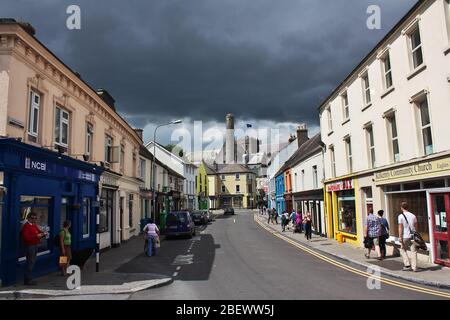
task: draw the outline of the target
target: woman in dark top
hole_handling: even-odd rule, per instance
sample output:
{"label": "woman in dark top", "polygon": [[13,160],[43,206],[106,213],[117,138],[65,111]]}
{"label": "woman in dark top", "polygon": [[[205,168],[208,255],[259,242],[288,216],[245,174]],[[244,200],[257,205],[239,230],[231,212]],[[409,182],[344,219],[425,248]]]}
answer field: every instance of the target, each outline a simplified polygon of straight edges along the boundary
{"label": "woman in dark top", "polygon": [[381,225],[381,235],[379,238],[379,243],[381,255],[381,259],[385,259],[386,255],[386,241],[389,237],[389,226],[388,221],[383,217],[384,211],[379,209],[378,214]]}

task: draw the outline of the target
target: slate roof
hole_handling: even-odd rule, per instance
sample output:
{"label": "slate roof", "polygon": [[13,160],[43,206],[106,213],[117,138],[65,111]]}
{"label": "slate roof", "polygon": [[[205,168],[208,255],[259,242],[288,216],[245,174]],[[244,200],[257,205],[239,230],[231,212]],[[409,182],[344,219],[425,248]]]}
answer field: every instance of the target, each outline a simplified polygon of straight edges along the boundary
{"label": "slate roof", "polygon": [[288,169],[298,164],[304,160],[317,153],[321,151],[322,145],[320,133],[318,133],[307,141],[303,143],[285,163],[280,168],[275,175],[275,177],[279,175]]}

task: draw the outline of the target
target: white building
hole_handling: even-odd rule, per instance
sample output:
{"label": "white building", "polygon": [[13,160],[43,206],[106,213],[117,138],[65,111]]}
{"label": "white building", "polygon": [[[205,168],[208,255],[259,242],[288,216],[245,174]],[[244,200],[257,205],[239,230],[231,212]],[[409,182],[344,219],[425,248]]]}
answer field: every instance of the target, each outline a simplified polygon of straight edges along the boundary
{"label": "white building", "polygon": [[390,240],[399,245],[397,222],[400,202],[405,201],[409,202],[410,210],[418,217],[419,231],[429,244],[432,261],[449,264],[449,235],[446,227],[450,210],[450,127],[447,122],[450,117],[450,5],[448,0],[419,1],[377,45],[320,106],[321,139],[326,144],[325,169],[326,206],[329,213],[328,222],[330,237],[340,234],[348,241],[362,246],[363,226],[368,210],[372,209],[376,212],[383,209],[391,227]]}
{"label": "white building", "polygon": [[181,204],[181,208],[196,209],[198,208],[198,204],[195,196],[196,194],[196,186],[195,184],[198,168],[187,160],[181,158],[175,155],[167,150],[162,146],[156,143],[156,148],[152,140],[146,144],[146,147],[152,155],[155,147],[156,153],[156,157],[159,161],[173,170],[177,173],[185,178],[184,182],[182,198]]}

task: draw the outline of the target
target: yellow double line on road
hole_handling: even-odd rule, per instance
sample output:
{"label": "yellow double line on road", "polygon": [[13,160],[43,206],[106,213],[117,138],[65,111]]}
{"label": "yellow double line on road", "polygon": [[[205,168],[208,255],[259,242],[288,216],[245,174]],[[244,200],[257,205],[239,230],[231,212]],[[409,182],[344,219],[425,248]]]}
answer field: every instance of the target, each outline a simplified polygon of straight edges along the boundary
{"label": "yellow double line on road", "polygon": [[380,282],[405,289],[409,290],[441,297],[445,298],[450,299],[450,293],[445,292],[417,286],[385,278],[380,277],[370,273],[359,270],[337,261],[319,253],[286,237],[281,235],[277,232],[272,230],[266,226],[254,215],[255,222],[259,224],[262,228],[266,230],[275,236],[314,256],[322,260],[327,262],[340,268],[361,276],[380,281]]}

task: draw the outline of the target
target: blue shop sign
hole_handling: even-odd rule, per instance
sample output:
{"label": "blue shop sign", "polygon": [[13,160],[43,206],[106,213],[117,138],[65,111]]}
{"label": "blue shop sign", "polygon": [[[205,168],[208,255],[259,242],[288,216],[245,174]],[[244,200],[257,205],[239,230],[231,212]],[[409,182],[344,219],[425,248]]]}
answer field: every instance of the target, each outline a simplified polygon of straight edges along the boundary
{"label": "blue shop sign", "polygon": [[24,162],[24,168],[36,172],[45,173],[50,175],[55,176],[67,177],[81,180],[93,182],[95,183],[99,181],[99,175],[71,168],[54,163],[40,160],[29,157],[24,157],[23,164]]}

